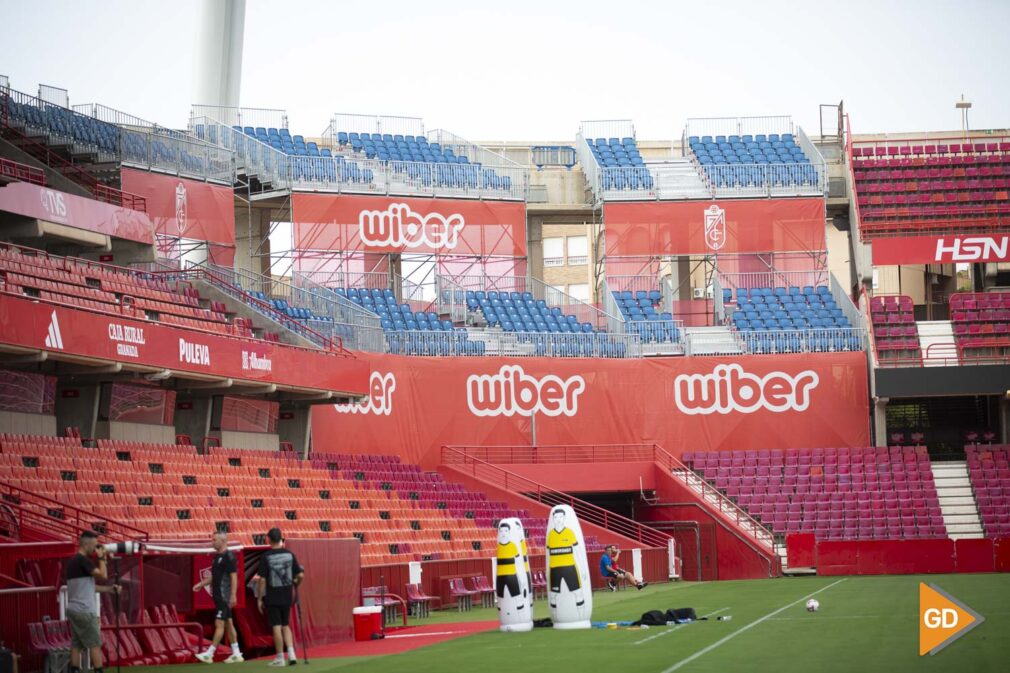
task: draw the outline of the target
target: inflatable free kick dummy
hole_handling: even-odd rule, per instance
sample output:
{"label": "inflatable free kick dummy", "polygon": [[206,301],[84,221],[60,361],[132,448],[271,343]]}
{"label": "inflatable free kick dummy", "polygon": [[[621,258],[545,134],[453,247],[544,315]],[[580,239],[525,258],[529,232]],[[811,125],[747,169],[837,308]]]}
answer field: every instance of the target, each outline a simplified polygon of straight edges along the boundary
{"label": "inflatable free kick dummy", "polygon": [[531,631],[533,627],[532,604],[532,588],[529,575],[526,570],[524,559],[525,537],[521,522],[515,518],[506,518],[498,523],[496,565],[496,592],[501,632]]}
{"label": "inflatable free kick dummy", "polygon": [[554,628],[559,629],[591,628],[592,596],[589,568],[583,534],[574,510],[568,505],[559,505],[552,508],[547,522],[546,545],[546,561],[549,587],[548,600]]}

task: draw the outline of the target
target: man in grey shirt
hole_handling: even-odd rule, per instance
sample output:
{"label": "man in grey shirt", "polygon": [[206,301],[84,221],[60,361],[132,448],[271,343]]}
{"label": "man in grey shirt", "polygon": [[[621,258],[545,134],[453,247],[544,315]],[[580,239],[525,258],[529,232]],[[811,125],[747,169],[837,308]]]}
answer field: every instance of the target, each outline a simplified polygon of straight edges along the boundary
{"label": "man in grey shirt", "polygon": [[[99,545],[97,535],[89,530],[80,535],[78,552],[67,563],[65,574],[67,590],[67,617],[72,633],[70,673],[80,673],[81,653],[85,648],[89,650],[92,669],[97,673],[103,673],[100,626],[96,603],[96,593],[119,593],[119,585],[96,585],[95,580],[107,581],[106,556],[105,548]],[[96,556],[97,566],[90,560],[92,555]]]}

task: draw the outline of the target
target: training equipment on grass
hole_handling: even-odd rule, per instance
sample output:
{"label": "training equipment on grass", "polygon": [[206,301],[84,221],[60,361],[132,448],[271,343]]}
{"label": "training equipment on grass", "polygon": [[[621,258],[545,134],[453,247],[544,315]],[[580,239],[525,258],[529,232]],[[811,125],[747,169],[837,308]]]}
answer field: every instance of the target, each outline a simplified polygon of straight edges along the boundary
{"label": "training equipment on grass", "polygon": [[496,593],[501,632],[523,632],[533,630],[533,608],[531,579],[526,567],[526,563],[523,551],[525,547],[525,534],[520,520],[516,518],[506,518],[498,522],[496,561]]}
{"label": "training equipment on grass", "polygon": [[806,608],[808,612],[814,612],[818,611],[819,607],[819,601],[811,597],[806,603]]}
{"label": "training equipment on grass", "polygon": [[548,601],[551,615],[555,629],[578,629],[591,627],[592,597],[590,574],[583,533],[574,510],[567,504],[553,507],[548,518],[546,540],[546,561],[549,588]]}

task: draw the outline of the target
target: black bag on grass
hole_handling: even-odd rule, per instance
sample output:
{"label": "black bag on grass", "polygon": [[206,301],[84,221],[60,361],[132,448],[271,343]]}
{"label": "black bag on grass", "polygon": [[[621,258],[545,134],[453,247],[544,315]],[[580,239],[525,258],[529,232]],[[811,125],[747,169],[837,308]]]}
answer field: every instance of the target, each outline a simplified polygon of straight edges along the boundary
{"label": "black bag on grass", "polygon": [[680,623],[691,621],[696,621],[699,619],[694,608],[672,608],[664,612],[657,610],[652,610],[642,614],[641,619],[631,624],[638,626],[644,625],[649,626],[664,626],[671,622]]}

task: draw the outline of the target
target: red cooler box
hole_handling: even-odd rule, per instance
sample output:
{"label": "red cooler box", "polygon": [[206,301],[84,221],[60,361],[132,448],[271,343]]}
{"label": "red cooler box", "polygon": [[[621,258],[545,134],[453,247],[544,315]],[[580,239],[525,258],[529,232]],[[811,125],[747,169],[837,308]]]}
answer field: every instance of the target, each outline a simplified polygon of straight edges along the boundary
{"label": "red cooler box", "polygon": [[382,608],[378,606],[372,607],[357,607],[352,610],[353,616],[355,641],[368,641],[372,639],[373,634],[377,634],[381,632]]}

